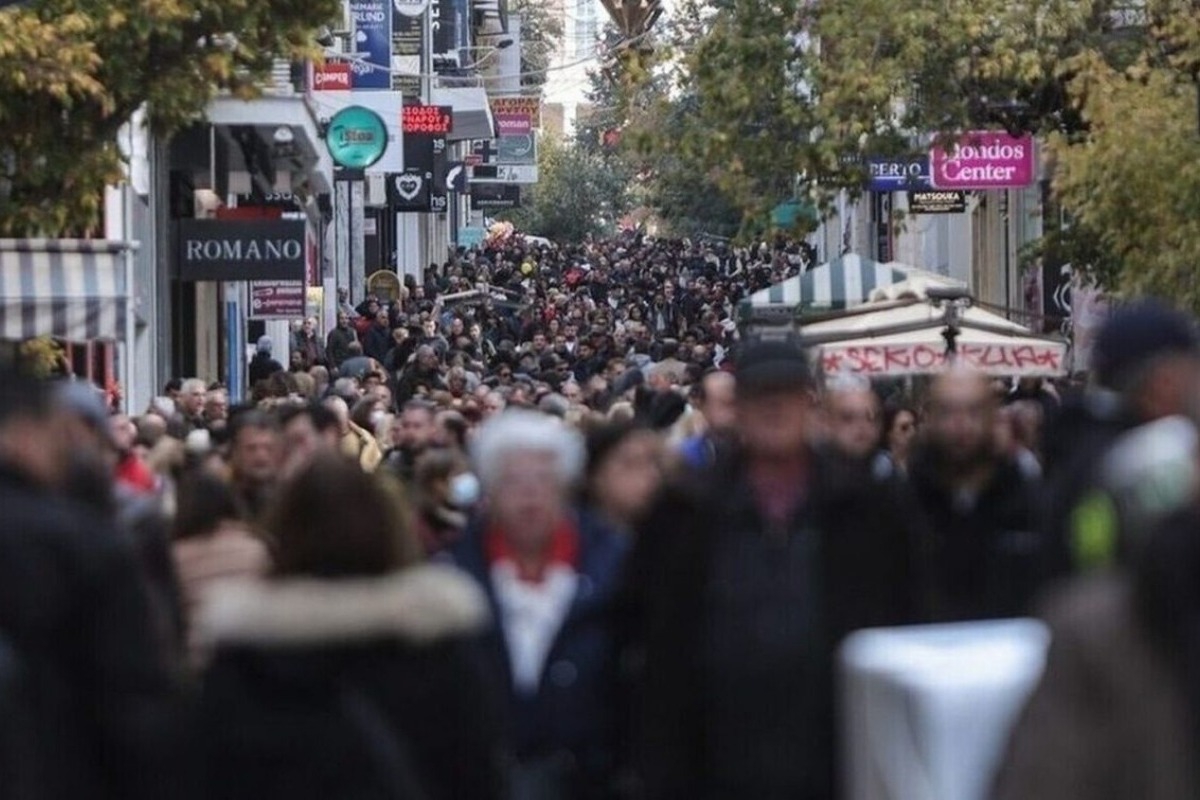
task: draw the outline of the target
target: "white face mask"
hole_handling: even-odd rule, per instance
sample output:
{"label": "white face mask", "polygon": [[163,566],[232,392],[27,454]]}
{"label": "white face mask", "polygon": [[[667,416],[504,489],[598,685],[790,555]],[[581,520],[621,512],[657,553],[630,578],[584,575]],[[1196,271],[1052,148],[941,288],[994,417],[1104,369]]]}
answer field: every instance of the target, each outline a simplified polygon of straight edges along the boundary
{"label": "white face mask", "polygon": [[468,508],[476,504],[479,500],[481,487],[478,479],[473,473],[465,472],[454,476],[450,481],[449,488],[449,502],[457,508]]}
{"label": "white face mask", "polygon": [[381,422],[385,420],[387,416],[387,412],[381,410],[377,410],[372,412],[369,419],[373,428],[377,427]]}

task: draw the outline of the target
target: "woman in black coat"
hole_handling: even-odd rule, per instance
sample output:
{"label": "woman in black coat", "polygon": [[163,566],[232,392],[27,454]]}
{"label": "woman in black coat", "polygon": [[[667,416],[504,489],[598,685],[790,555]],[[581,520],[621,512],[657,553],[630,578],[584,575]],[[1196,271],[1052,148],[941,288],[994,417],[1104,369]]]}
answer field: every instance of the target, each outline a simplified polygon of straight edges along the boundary
{"label": "woman in black coat", "polygon": [[200,730],[209,798],[283,799],[490,798],[501,795],[503,757],[493,705],[482,674],[463,642],[485,624],[487,603],[473,582],[449,566],[414,566],[420,549],[406,522],[401,498],[375,477],[363,475],[353,463],[330,457],[310,465],[282,494],[267,527],[277,542],[275,573],[270,580],[229,585],[213,594],[200,623],[218,650],[203,687]]}

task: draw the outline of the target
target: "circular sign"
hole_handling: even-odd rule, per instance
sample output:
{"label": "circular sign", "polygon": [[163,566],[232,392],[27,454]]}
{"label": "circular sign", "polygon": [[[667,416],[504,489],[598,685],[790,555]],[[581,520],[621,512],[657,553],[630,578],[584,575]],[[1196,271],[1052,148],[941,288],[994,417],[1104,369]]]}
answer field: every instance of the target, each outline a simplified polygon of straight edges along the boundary
{"label": "circular sign", "polygon": [[396,12],[407,17],[417,17],[422,15],[429,4],[429,0],[393,0],[393,5]]}
{"label": "circular sign", "polygon": [[331,120],[326,136],[327,149],[335,163],[346,168],[361,169],[371,166],[380,160],[387,150],[388,136],[385,123],[376,112],[360,106],[349,106],[337,112]]}

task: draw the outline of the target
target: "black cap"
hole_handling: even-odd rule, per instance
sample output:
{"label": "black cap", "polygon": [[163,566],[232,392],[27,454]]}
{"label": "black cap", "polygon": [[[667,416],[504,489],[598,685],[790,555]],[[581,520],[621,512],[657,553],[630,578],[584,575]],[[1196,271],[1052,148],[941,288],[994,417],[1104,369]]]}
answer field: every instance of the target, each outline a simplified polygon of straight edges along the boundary
{"label": "black cap", "polygon": [[1190,317],[1169,307],[1159,300],[1151,299],[1136,302],[1116,309],[1102,327],[1097,336],[1093,351],[1092,364],[1097,382],[1102,386],[1112,389],[1118,388],[1131,369],[1138,367],[1148,359],[1172,353],[1200,353],[1200,343],[1194,322]]}
{"label": "black cap", "polygon": [[815,387],[815,380],[805,352],[797,344],[787,341],[752,341],[744,344],[735,361],[736,390],[743,395],[763,394],[781,391],[807,390]]}

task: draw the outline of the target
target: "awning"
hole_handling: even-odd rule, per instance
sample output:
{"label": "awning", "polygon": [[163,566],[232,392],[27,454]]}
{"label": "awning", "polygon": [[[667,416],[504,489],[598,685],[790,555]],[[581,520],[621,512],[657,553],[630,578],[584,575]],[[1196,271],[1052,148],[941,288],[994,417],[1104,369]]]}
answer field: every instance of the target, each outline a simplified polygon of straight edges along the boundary
{"label": "awning", "polygon": [[778,316],[782,312],[832,311],[853,307],[867,302],[875,288],[906,281],[910,274],[900,265],[879,263],[855,254],[846,255],[753,294],[742,303],[743,318],[764,315]]}
{"label": "awning", "polygon": [[495,138],[494,123],[486,90],[478,87],[433,87],[430,100],[433,105],[449,106],[453,108],[453,131],[446,139],[453,141]]}
{"label": "awning", "polygon": [[0,340],[19,340],[48,336],[74,341],[103,339],[118,340],[125,338],[129,305],[125,274],[125,251],[133,247],[128,243],[104,240],[52,239],[0,239]]}
{"label": "awning", "polygon": [[848,314],[844,317],[813,324],[803,327],[803,342],[813,346],[825,374],[857,374],[869,377],[893,377],[941,372],[953,363],[991,375],[1025,377],[1054,377],[1067,374],[1067,344],[1063,340],[1034,334],[1022,326],[979,308],[969,307],[962,310],[957,325],[956,352],[953,358],[947,352],[945,313],[922,300],[898,303],[885,303],[877,312]]}

